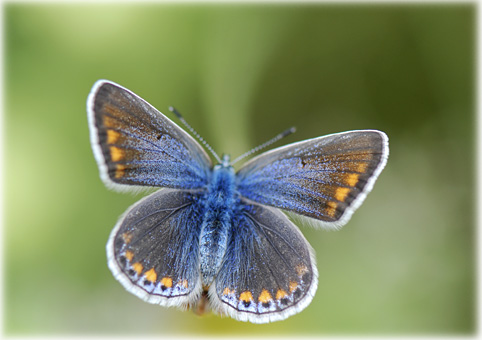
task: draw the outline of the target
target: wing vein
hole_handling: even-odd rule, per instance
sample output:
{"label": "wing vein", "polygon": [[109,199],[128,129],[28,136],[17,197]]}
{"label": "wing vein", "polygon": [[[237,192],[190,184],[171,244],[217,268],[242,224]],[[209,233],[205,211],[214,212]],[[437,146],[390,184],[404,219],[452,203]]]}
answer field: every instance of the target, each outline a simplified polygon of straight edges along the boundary
{"label": "wing vein", "polygon": [[253,224],[258,225],[259,229],[263,234],[268,242],[278,255],[283,261],[285,263],[286,267],[293,271],[291,267],[284,256],[280,252],[278,248],[274,246],[274,245],[263,229],[264,228],[272,232],[272,233],[277,235],[297,256],[301,258],[301,256],[282,235],[277,232],[273,229],[268,227],[264,224],[256,220],[251,214],[247,213],[244,214],[250,219]]}

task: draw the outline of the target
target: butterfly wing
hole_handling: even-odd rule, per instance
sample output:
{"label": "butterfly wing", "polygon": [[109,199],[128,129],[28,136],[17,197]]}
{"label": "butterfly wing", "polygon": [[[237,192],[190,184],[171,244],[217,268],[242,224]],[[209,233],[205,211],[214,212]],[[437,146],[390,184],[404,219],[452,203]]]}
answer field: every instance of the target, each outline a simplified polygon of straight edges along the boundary
{"label": "butterfly wing", "polygon": [[130,91],[112,82],[99,80],[93,87],[87,101],[87,105],[92,147],[100,169],[101,178],[110,187],[121,190],[131,188],[126,186],[155,186],[185,189],[199,188],[205,185],[207,177],[212,165],[208,156],[199,144],[183,130],[148,103]]}
{"label": "butterfly wing", "polygon": [[305,217],[316,225],[331,228],[339,227],[345,224],[372,188],[376,179],[384,167],[388,157],[388,138],[383,132],[372,130],[360,130],[335,134],[291,144],[262,154],[244,165],[238,172],[238,190],[242,196],[256,202],[273,206]]}
{"label": "butterfly wing", "polygon": [[202,290],[199,272],[199,236],[202,216],[196,203],[196,197],[187,192],[169,189],[161,189],[132,205],[119,220],[111,234],[106,247],[109,267],[117,280],[131,293],[148,302],[168,306],[176,306],[185,307],[189,304],[197,301]]}
{"label": "butterfly wing", "polygon": [[281,320],[301,311],[311,302],[317,287],[317,272],[312,249],[297,227],[279,210],[254,204],[244,206],[244,212],[235,218],[228,245],[222,264],[215,281],[208,292],[213,310],[223,314],[227,314],[238,320],[259,323]]}

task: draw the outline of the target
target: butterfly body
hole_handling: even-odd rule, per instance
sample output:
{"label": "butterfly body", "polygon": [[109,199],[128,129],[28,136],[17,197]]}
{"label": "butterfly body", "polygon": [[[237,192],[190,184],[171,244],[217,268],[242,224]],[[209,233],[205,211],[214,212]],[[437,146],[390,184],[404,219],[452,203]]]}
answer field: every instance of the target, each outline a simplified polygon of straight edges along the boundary
{"label": "butterfly body", "polygon": [[201,204],[204,212],[200,236],[200,269],[203,286],[205,289],[210,286],[219,270],[227,248],[228,239],[233,225],[233,217],[239,214],[242,209],[239,201],[239,195],[236,190],[234,168],[228,164],[222,163],[214,166],[206,191],[197,204]]}
{"label": "butterfly body", "polygon": [[260,323],[282,320],[301,311],[309,305],[317,289],[318,277],[314,252],[302,233],[280,209],[293,214],[317,227],[338,228],[347,222],[372,188],[388,157],[388,138],[383,132],[372,130],[350,131],[306,140],[275,149],[253,158],[236,172],[227,155],[215,166],[201,146],[188,134],[148,103],[130,91],[110,81],[100,80],[92,88],[87,104],[91,141],[102,179],[108,187],[123,191],[132,188],[156,187],[161,189],[145,197],[130,207],[119,219],[111,233],[106,246],[108,265],[114,276],[129,292],[150,303],[184,308],[196,306],[199,311],[211,308],[214,312],[230,316],[238,320]]}

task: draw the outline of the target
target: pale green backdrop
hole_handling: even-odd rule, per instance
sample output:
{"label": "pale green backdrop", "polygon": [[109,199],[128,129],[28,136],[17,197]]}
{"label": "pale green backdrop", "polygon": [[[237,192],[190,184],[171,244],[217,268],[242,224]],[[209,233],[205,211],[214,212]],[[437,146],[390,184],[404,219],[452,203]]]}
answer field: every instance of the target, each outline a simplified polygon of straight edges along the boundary
{"label": "pale green backdrop", "polygon": [[[470,334],[474,332],[475,160],[475,5],[330,5],[248,4],[94,4],[80,5],[8,3],[4,5],[4,130],[5,134],[4,245],[4,324],[7,335],[72,334],[157,335],[176,334],[285,335],[376,334],[407,335]],[[167,107],[174,104],[218,153],[231,153],[233,158],[295,124],[299,131],[276,145],[352,129],[381,129],[390,137],[390,158],[374,189],[346,227],[336,233],[300,228],[316,251],[320,281],[317,293],[309,308],[287,320],[267,325],[253,325],[211,315],[200,319],[192,313],[150,305],[125,291],[106,267],[105,242],[120,213],[141,197],[107,191],[100,179],[89,141],[85,102],[91,86],[100,78],[110,79],[136,92],[170,117]]]}

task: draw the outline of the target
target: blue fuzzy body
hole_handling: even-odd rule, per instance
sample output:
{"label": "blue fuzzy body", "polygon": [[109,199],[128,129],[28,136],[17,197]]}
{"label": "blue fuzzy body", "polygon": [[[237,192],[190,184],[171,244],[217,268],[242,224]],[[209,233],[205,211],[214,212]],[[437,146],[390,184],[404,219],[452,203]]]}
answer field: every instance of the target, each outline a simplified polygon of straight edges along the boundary
{"label": "blue fuzzy body", "polygon": [[233,167],[225,164],[219,164],[214,167],[207,189],[207,192],[202,196],[201,201],[204,213],[199,242],[200,264],[200,269],[203,285],[204,287],[208,287],[213,281],[222,264],[222,261],[226,251],[233,218],[240,208],[239,199],[236,189],[235,180],[235,173]]}

